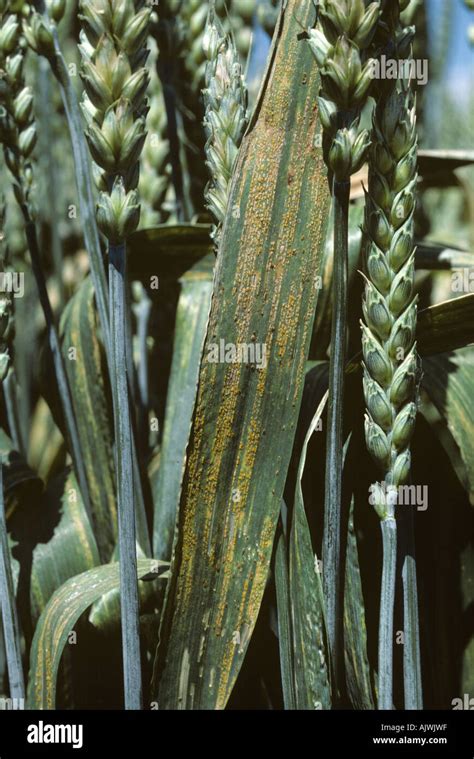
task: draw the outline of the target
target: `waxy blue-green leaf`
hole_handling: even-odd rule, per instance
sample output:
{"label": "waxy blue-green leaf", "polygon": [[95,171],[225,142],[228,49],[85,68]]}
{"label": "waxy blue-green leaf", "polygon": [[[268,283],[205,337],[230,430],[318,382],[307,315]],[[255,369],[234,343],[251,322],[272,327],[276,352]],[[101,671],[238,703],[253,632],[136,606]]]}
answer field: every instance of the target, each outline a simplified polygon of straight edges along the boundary
{"label": "waxy blue-green leaf", "polygon": [[98,336],[98,323],[92,282],[88,277],[64,310],[61,322],[62,349],[71,390],[90,494],[93,525],[102,560],[108,560],[115,545],[117,533],[117,512],[115,491],[113,441],[110,412],[106,393],[104,355]]}
{"label": "waxy blue-green leaf", "polygon": [[36,622],[54,591],[70,577],[93,567],[99,563],[99,554],[95,539],[83,505],[80,492],[73,472],[69,470],[58,476],[50,483],[41,500],[22,499],[21,504],[8,521],[8,527],[13,559],[13,570],[22,629],[28,642],[31,638]]}
{"label": "waxy blue-green leaf", "polygon": [[[62,351],[72,395],[73,406],[77,423],[91,499],[92,521],[102,560],[109,560],[116,543],[117,521],[114,470],[114,452],[111,419],[111,403],[108,376],[95,303],[95,293],[91,279],[86,278],[63,312],[61,322]],[[62,428],[62,417],[54,387],[49,378],[50,363],[43,361],[43,391],[58,426]],[[149,540],[141,490],[138,486],[136,490],[137,510],[137,538],[144,551],[148,553]]]}
{"label": "waxy blue-green leaf", "polygon": [[293,646],[293,656],[296,708],[306,710],[331,709],[330,665],[328,659],[328,649],[326,641],[324,602],[321,576],[318,559],[313,550],[310,533],[304,507],[302,483],[309,441],[318,427],[328,399],[328,393],[325,392],[317,408],[306,434],[301,453],[297,476],[289,546],[289,593],[291,601]]}
{"label": "waxy blue-green leaf", "polygon": [[[32,645],[30,659],[30,672],[28,688],[28,709],[55,709],[57,675],[61,657],[69,635],[82,613],[100,597],[119,587],[119,563],[112,564],[100,566],[72,577],[55,592],[44,611],[38,623]],[[139,559],[137,563],[137,578],[165,577],[166,563],[151,559]]]}
{"label": "waxy blue-green leaf", "polygon": [[202,350],[208,320],[212,289],[212,269],[215,258],[212,253],[210,258],[206,257],[181,278],[181,291],[177,308],[171,372],[168,387],[164,426],[158,471],[151,483],[152,487],[154,506],[153,547],[155,556],[170,559],[177,513],[186,458],[186,451],[196,396]]}
{"label": "waxy blue-green leaf", "polygon": [[[319,130],[317,105],[318,75],[309,46],[298,40],[302,28],[315,21],[312,0],[284,2],[256,112],[239,151],[217,262],[209,322],[200,371],[198,392],[180,503],[179,534],[157,655],[154,689],[161,709],[224,708],[237,678],[257,617],[267,580],[270,559],[301,398],[307,356],[318,295],[314,279],[320,272],[329,196],[321,150],[314,143]],[[254,346],[254,363],[229,363],[218,353],[222,342],[235,346]],[[255,345],[266,359],[257,366]]]}
{"label": "waxy blue-green leaf", "polygon": [[287,536],[282,529],[277,539],[277,545],[275,555],[275,583],[277,602],[278,632],[281,676],[284,706],[287,711],[296,709],[293,654],[293,642],[291,616],[291,611],[287,541]]}
{"label": "waxy blue-green leaf", "polygon": [[[371,673],[367,653],[367,639],[365,617],[365,607],[361,582],[357,544],[353,521],[352,507],[349,513],[345,560],[344,613],[344,650],[346,686],[349,697],[355,708],[375,708],[371,687]],[[327,389],[328,383],[328,362],[309,362],[300,416],[301,427],[306,431],[312,422],[312,418]],[[345,417],[349,420],[350,414],[349,409],[355,409],[356,418],[362,418],[362,408],[358,409],[358,396],[361,402],[361,390],[360,371],[350,371],[348,366],[346,394],[348,412]],[[320,431],[312,440],[313,444],[312,457],[305,466],[313,475],[319,468],[321,477],[324,466],[324,433]],[[346,455],[344,467],[344,478],[357,476],[357,471],[354,465],[354,456]],[[308,511],[314,513],[318,506],[310,501],[306,505]],[[323,418],[320,426],[316,415],[315,429],[322,430]],[[355,442],[347,451],[355,452]],[[301,455],[306,449],[303,441]]]}
{"label": "waxy blue-green leaf", "polygon": [[[104,636],[110,636],[119,631],[120,627],[121,614],[120,597],[120,588],[116,587],[99,598],[92,606],[88,616],[88,620],[95,628],[99,629]],[[158,588],[151,583],[141,583],[138,588],[140,609],[148,608],[152,605],[156,606]],[[137,544],[137,559],[139,560],[147,558]],[[112,557],[112,562],[118,561],[119,551],[117,546]]]}
{"label": "waxy blue-green leaf", "polygon": [[[81,215],[81,221],[85,245],[89,255],[91,270],[91,275],[96,293],[98,309],[106,347],[109,343],[108,298],[105,270],[103,263],[98,229],[96,221],[95,204],[93,188],[91,164],[83,127],[77,93],[75,87],[60,46],[57,30],[53,26],[54,49],[54,55],[48,57],[52,72],[58,82],[66,115],[74,162],[77,193]],[[42,12],[47,16],[48,12],[44,3],[42,3]]]}
{"label": "waxy blue-green leaf", "polygon": [[344,649],[346,684],[349,697],[354,708],[364,710],[375,709],[370,669],[367,652],[367,634],[365,616],[364,596],[362,590],[357,543],[357,538],[354,525],[354,504],[352,500],[349,517],[345,564],[346,566],[344,596]]}

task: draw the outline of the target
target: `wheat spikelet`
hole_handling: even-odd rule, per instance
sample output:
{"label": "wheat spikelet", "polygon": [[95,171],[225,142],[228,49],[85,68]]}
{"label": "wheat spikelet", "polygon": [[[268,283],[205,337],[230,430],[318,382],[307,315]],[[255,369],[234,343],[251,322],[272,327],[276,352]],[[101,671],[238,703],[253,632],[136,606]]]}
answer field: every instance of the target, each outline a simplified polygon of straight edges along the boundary
{"label": "wheat spikelet", "polygon": [[240,143],[247,124],[247,91],[236,49],[232,40],[225,32],[211,7],[209,15],[203,44],[207,59],[205,76],[206,86],[203,92],[206,109],[204,121],[207,137],[206,149],[207,163],[211,176],[211,181],[206,190],[206,198],[208,207],[219,225],[214,235],[218,238],[218,231],[225,218],[232,174]]}
{"label": "wheat spikelet", "polygon": [[344,181],[360,169],[365,160],[370,142],[368,130],[360,130],[360,113],[367,100],[372,80],[371,74],[373,61],[367,53],[376,30],[380,12],[380,2],[373,2],[366,7],[363,0],[320,0],[318,7],[318,20],[315,28],[309,30],[309,44],[321,70],[321,96],[319,100],[319,112],[325,135],[324,149],[326,162],[336,181]]}
{"label": "wheat spikelet", "polygon": [[256,0],[233,0],[225,2],[224,0],[215,0],[204,2],[200,0],[183,0],[180,6],[180,18],[183,43],[182,53],[185,64],[194,92],[199,94],[205,78],[206,58],[203,45],[206,32],[208,12],[212,8],[219,19],[225,32],[232,34],[235,47],[244,60],[250,48],[251,30],[251,24],[256,5]]}
{"label": "wheat spikelet", "polygon": [[323,550],[323,581],[329,646],[332,660],[334,681],[338,682],[339,658],[339,642],[341,635],[341,527],[343,423],[343,414],[348,309],[348,218],[350,187],[350,176],[364,164],[370,141],[368,130],[360,129],[360,115],[371,85],[371,61],[368,51],[377,27],[380,11],[380,2],[374,2],[366,7],[363,0],[320,0],[317,6],[318,14],[316,27],[308,31],[309,45],[320,68],[321,88],[318,100],[320,118],[323,128],[323,150],[332,189],[334,216],[334,243],[333,312],[332,316],[325,482]]}
{"label": "wheat spikelet", "polygon": [[21,207],[24,203],[31,211],[31,191],[33,180],[33,175],[30,158],[36,145],[37,136],[33,110],[33,95],[30,87],[26,86],[24,76],[24,50],[22,46],[22,29],[20,12],[11,12],[11,3],[3,2],[0,12],[0,67],[1,71],[0,88],[0,140],[3,145],[6,164],[14,178],[14,192]]}
{"label": "wheat spikelet", "polygon": [[[415,99],[408,80],[380,80],[373,117],[373,140],[369,156],[369,176],[365,218],[365,291],[363,302],[362,342],[364,361],[363,387],[367,410],[365,417],[365,433],[367,448],[383,475],[383,482],[373,484],[371,501],[380,519],[383,541],[383,563],[380,608],[379,635],[378,708],[393,709],[393,631],[397,554],[396,507],[399,487],[407,481],[411,463],[410,442],[416,421],[418,363],[415,338],[418,299],[413,296],[414,278],[414,258],[413,233],[417,177],[417,141]],[[409,599],[406,580],[404,578],[404,627],[407,637],[404,655],[405,698],[408,708],[418,708],[421,701],[419,651],[416,620],[416,575],[411,568],[413,594]],[[400,12],[407,4],[398,0],[389,0],[384,4],[380,37],[394,58],[401,60],[411,55],[412,28],[404,28],[400,22]]]}
{"label": "wheat spikelet", "polygon": [[[203,46],[210,3],[199,0],[161,0],[158,9],[158,23],[153,33],[158,42],[159,54],[158,66],[163,84],[166,88],[168,117],[171,116],[170,133],[175,133],[173,176],[177,198],[177,213],[185,220],[189,220],[204,211],[203,203],[206,175],[204,170],[206,133],[203,128],[204,112],[202,92],[205,85],[206,55]],[[216,0],[212,6],[225,31],[232,29],[232,37],[242,57],[248,53],[251,35],[250,25],[256,0],[236,0],[232,3]]]}
{"label": "wheat spikelet", "polygon": [[151,8],[132,0],[83,0],[80,5],[80,17],[82,26],[80,50],[83,62],[81,75],[85,90],[82,106],[88,124],[86,136],[96,167],[95,176],[97,185],[101,190],[97,212],[97,224],[111,243],[117,244],[127,238],[138,227],[140,211],[136,189],[139,181],[139,159],[146,136],[145,116],[147,111],[145,99],[149,76],[144,64],[147,58],[146,44]]}
{"label": "wheat spikelet", "polygon": [[[69,384],[62,357],[60,344],[44,275],[35,225],[31,191],[33,184],[33,170],[30,158],[36,142],[36,130],[33,113],[33,97],[29,88],[24,86],[23,70],[24,56],[24,39],[40,55],[53,55],[54,39],[50,25],[26,3],[10,4],[4,0],[1,6],[0,51],[3,75],[1,85],[1,98],[0,139],[3,143],[6,163],[14,179],[13,188],[24,219],[26,236],[40,301],[47,327],[49,347],[50,347],[72,455],[86,509],[90,517],[90,497]],[[53,9],[56,18],[60,18],[64,8],[62,3],[55,3]],[[15,6],[15,13],[8,12]]]}
{"label": "wheat spikelet", "polygon": [[[367,237],[365,268],[366,285],[363,306],[362,342],[364,357],[364,392],[367,406],[366,423],[366,438],[369,451],[383,472],[386,484],[397,487],[405,482],[410,468],[410,442],[416,418],[416,396],[417,358],[415,340],[417,299],[413,297],[414,265],[413,231],[417,176],[417,141],[415,101],[408,82],[388,80],[381,89],[373,117],[373,144],[370,151],[368,191],[366,195],[365,233]],[[393,30],[399,59],[403,57],[411,38],[404,29]],[[394,504],[382,499],[378,512],[382,519],[394,515]]]}
{"label": "wheat spikelet", "polygon": [[173,207],[173,202],[169,196],[172,189],[170,173],[170,148],[167,136],[167,118],[162,86],[156,68],[158,53],[156,42],[153,38],[149,38],[150,60],[149,111],[147,115],[147,122],[148,132],[140,159],[140,167],[139,190],[141,205],[141,216],[140,223],[142,227],[150,227],[169,219],[168,207]]}

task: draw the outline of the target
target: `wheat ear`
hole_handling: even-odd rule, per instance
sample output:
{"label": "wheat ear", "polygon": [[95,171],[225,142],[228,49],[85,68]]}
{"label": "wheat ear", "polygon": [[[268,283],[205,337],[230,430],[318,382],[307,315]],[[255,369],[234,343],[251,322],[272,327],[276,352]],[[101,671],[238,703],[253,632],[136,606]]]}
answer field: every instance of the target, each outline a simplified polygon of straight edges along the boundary
{"label": "wheat ear", "polygon": [[138,228],[140,213],[137,190],[139,179],[139,160],[146,136],[145,118],[147,110],[145,97],[149,79],[145,64],[148,53],[146,47],[151,10],[139,0],[82,0],[80,5],[81,33],[82,77],[85,89],[83,108],[88,124],[86,136],[95,165],[95,176],[100,192],[97,213],[98,226],[108,240],[110,325],[115,439],[116,447],[120,561],[122,643],[125,709],[141,709],[142,693],[136,546],[135,499],[133,464],[132,428],[126,366],[131,364],[130,347],[127,343],[127,323],[126,239]]}
{"label": "wheat ear", "polygon": [[380,2],[374,2],[366,7],[363,0],[319,0],[317,27],[308,31],[310,47],[319,65],[321,73],[321,96],[319,100],[319,113],[324,132],[323,148],[332,186],[334,217],[334,298],[329,376],[329,392],[323,546],[323,583],[330,654],[336,683],[339,664],[339,643],[341,632],[341,517],[344,379],[346,351],[348,257],[348,217],[350,177],[365,161],[370,142],[368,130],[360,130],[360,112],[367,100],[371,79],[371,63],[368,50],[377,26],[380,13]]}
{"label": "wheat ear", "polygon": [[25,225],[25,232],[40,302],[46,322],[49,346],[51,351],[70,449],[86,511],[91,519],[90,496],[69,384],[62,356],[59,338],[43,272],[34,218],[35,214],[32,198],[32,191],[34,175],[31,157],[37,140],[32,90],[26,85],[23,71],[25,55],[25,38],[42,47],[49,45],[50,40],[49,33],[41,24],[36,26],[34,34],[25,17],[29,10],[28,4],[9,3],[3,0],[0,10],[0,67],[2,74],[0,84],[0,141],[3,145],[5,162],[12,176],[14,193],[21,210]]}
{"label": "wheat ear", "polygon": [[[383,539],[383,566],[379,634],[379,668],[378,701],[380,709],[393,709],[393,620],[397,543],[396,504],[398,487],[406,482],[410,471],[410,443],[417,414],[416,391],[418,364],[415,339],[417,311],[417,298],[413,296],[414,270],[413,220],[416,200],[417,168],[417,141],[415,99],[407,80],[380,81],[373,118],[373,142],[369,157],[369,179],[366,197],[365,232],[367,242],[365,258],[365,292],[363,302],[362,344],[364,359],[363,385],[366,404],[365,431],[367,447],[383,475],[383,483],[374,484],[372,501],[380,519]],[[383,25],[395,56],[400,59],[409,55],[413,30],[400,27],[399,19],[400,7],[398,0],[385,3]]]}
{"label": "wheat ear", "polygon": [[148,43],[150,50],[150,60],[149,111],[147,117],[148,132],[142,152],[140,164],[139,193],[141,204],[141,212],[140,225],[145,228],[169,221],[170,210],[176,204],[170,201],[169,195],[172,188],[170,166],[170,147],[167,135],[167,118],[162,85],[157,72],[158,48],[155,40],[150,36]]}
{"label": "wheat ear", "polygon": [[206,111],[204,122],[207,138],[206,148],[207,164],[212,179],[205,190],[207,205],[218,224],[213,233],[218,244],[220,228],[225,218],[233,169],[239,148],[247,123],[247,90],[236,48],[230,36],[226,34],[211,3],[203,44],[207,60],[205,72],[205,87],[203,94]]}

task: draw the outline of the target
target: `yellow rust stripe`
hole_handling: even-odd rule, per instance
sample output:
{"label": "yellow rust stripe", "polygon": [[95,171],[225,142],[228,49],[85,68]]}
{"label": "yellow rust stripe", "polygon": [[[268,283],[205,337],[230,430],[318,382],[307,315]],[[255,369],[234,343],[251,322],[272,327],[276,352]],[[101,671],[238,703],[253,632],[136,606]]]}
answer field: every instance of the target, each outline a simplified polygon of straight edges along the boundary
{"label": "yellow rust stripe", "polygon": [[[178,542],[155,666],[154,686],[161,708],[178,708],[184,701],[194,708],[225,708],[254,627],[266,583],[272,547],[301,398],[304,373],[317,298],[315,276],[321,273],[322,249],[329,197],[321,150],[314,145],[320,129],[317,112],[318,76],[307,42],[298,39],[302,27],[312,24],[315,9],[311,0],[287,0],[274,57],[257,110],[257,117],[242,142],[229,205],[232,210],[225,222],[216,270],[214,289],[181,499]],[[267,368],[258,370],[246,364],[207,363],[208,348],[221,339],[234,344],[263,343],[267,349]],[[186,694],[183,690],[182,671],[186,671]]]}

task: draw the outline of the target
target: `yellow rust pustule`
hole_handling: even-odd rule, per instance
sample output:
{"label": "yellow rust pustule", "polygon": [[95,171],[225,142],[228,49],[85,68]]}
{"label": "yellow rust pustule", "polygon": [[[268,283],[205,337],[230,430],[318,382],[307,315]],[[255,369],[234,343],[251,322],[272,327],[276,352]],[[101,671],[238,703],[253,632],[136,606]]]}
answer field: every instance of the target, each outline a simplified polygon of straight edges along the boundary
{"label": "yellow rust pustule", "polygon": [[[239,214],[228,214],[222,230],[209,323],[200,372],[199,385],[181,500],[178,542],[155,670],[160,708],[176,708],[178,675],[185,650],[189,656],[190,678],[193,688],[193,708],[224,708],[234,683],[255,624],[268,575],[268,569],[302,390],[304,371],[318,293],[314,285],[314,276],[321,273],[322,246],[329,200],[326,175],[320,149],[314,140],[320,130],[316,102],[319,85],[317,70],[304,40],[298,40],[301,24],[313,22],[313,0],[288,0],[282,13],[275,49],[255,116],[242,143],[232,185],[229,209],[239,207]],[[256,369],[244,364],[212,364],[207,361],[208,346],[222,338],[235,344],[257,342],[267,345],[267,368]],[[236,488],[241,495],[238,504],[231,498]]]}

